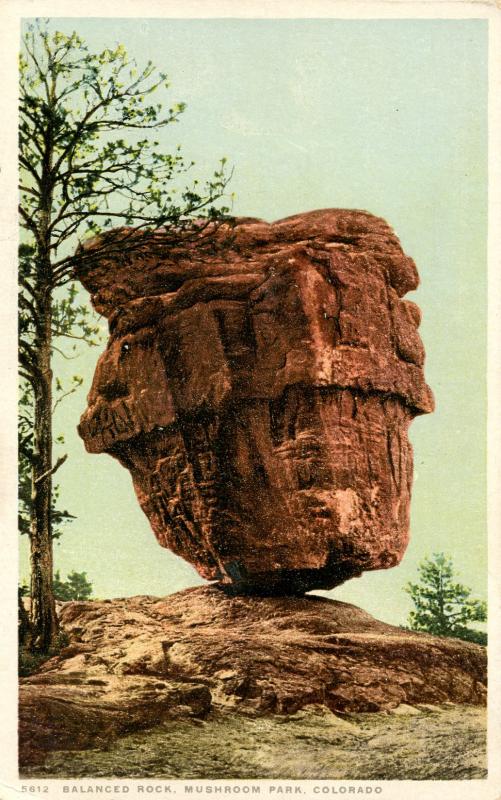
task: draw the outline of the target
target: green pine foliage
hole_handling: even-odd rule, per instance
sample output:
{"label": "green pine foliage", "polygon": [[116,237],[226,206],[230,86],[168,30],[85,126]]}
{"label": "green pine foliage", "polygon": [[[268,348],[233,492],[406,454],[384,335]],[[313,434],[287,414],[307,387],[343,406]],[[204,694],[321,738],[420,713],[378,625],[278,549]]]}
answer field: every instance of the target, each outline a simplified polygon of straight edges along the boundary
{"label": "green pine foliage", "polygon": [[442,553],[435,553],[431,558],[426,557],[418,567],[419,583],[408,583],[404,590],[411,596],[415,609],[410,612],[408,622],[410,629],[429,633],[434,635],[459,638],[481,644],[487,644],[487,635],[483,632],[471,628],[470,623],[483,622],[487,619],[486,602],[471,598],[471,589],[456,581],[451,557]]}
{"label": "green pine foliage", "polygon": [[88,581],[86,572],[79,573],[75,571],[70,572],[67,577],[66,581],[61,580],[60,571],[56,571],[54,578],[54,595],[56,599],[61,601],[80,600],[87,600],[91,598],[93,589],[92,584]]}

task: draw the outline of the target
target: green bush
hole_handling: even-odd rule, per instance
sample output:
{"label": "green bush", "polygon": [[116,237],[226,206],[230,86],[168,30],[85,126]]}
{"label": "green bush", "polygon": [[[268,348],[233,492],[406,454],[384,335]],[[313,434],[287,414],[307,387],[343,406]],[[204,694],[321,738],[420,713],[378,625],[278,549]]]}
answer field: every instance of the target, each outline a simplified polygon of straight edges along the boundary
{"label": "green bush", "polygon": [[408,625],[411,630],[426,632],[440,636],[459,638],[481,644],[487,644],[487,634],[469,627],[469,623],[484,622],[487,618],[487,609],[485,601],[470,598],[471,589],[455,581],[455,574],[451,558],[441,553],[434,553],[432,558],[426,557],[418,567],[420,583],[408,583],[404,590],[413,598],[414,610],[409,613]]}
{"label": "green bush", "polygon": [[54,578],[53,589],[56,600],[64,601],[77,600],[87,600],[91,598],[93,589],[92,585],[87,578],[86,572],[78,573],[74,571],[68,574],[66,581],[61,580],[60,572],[56,571]]}
{"label": "green bush", "polygon": [[26,677],[36,672],[40,667],[44,663],[51,658],[59,654],[64,647],[68,645],[69,641],[69,637],[64,631],[60,631],[53,646],[49,649],[47,653],[32,652],[29,647],[20,643],[18,653],[18,673],[20,677]]}

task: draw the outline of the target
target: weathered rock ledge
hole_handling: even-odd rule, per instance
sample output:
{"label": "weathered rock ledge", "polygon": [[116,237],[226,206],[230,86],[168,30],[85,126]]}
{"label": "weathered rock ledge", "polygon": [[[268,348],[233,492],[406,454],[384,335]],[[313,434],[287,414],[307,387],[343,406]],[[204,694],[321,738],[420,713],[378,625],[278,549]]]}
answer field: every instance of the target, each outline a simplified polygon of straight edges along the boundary
{"label": "weathered rock ledge", "polygon": [[457,703],[479,705],[486,701],[486,657],[484,648],[474,644],[413,633],[380,622],[355,606],[319,597],[229,597],[219,588],[211,586],[187,590],[161,599],[145,596],[103,601],[65,603],[61,612],[61,623],[71,643],[36,674],[20,682],[20,763],[24,766],[42,761],[46,752],[101,747],[120,734],[157,725],[165,720],[207,716],[212,712],[258,715],[291,714],[308,705],[322,705],[334,712],[388,711],[401,705]]}

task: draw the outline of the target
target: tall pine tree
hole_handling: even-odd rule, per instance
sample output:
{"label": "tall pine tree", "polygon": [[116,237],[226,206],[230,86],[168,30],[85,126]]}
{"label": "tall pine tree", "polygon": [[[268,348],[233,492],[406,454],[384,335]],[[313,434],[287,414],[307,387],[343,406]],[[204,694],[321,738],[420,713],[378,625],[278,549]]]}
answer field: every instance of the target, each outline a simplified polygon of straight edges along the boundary
{"label": "tall pine tree", "polygon": [[[34,648],[46,652],[58,633],[54,599],[52,543],[56,510],[52,477],[65,458],[53,461],[53,409],[57,401],[52,361],[57,341],[65,338],[90,340],[96,331],[71,284],[77,264],[80,271],[97,259],[111,257],[118,251],[114,234],[101,236],[98,246],[89,251],[76,248],[84,237],[121,227],[119,251],[126,254],[151,235],[157,246],[167,247],[187,235],[203,235],[204,224],[191,225],[194,219],[205,218],[207,225],[229,211],[222,203],[228,180],[224,158],[209,180],[182,188],[178,180],[193,165],[185,161],[178,147],[173,153],[160,152],[158,141],[152,141],[144,134],[176,123],[185,107],[179,103],[165,110],[152,97],[168,88],[167,77],[149,62],[140,69],[121,46],[93,54],[79,36],[50,31],[49,21],[30,26],[23,38],[20,65],[20,117],[19,140],[21,246],[19,264],[20,301],[20,374],[22,383],[21,428],[21,516],[28,514],[31,551],[31,622]],[[133,235],[139,228],[144,237]]]}

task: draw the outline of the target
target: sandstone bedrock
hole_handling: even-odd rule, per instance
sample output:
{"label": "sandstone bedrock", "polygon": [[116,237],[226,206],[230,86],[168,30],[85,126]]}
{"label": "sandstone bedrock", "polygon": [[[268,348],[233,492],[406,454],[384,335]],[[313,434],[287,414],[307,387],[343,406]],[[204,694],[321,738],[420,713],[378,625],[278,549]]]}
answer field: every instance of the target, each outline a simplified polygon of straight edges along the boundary
{"label": "sandstone bedrock", "polygon": [[168,720],[208,719],[231,715],[284,719],[307,707],[338,715],[366,712],[406,712],[449,703],[476,706],[486,703],[486,649],[473,643],[411,632],[380,622],[356,606],[316,596],[296,597],[228,597],[220,588],[209,586],[186,590],[163,598],[141,596],[112,600],[63,603],[59,622],[69,638],[69,645],[57,656],[46,662],[37,673],[20,681],[20,764],[41,763],[49,752],[107,746],[111,740],[136,730],[152,728]]}
{"label": "sandstone bedrock", "polygon": [[[331,588],[367,570],[389,568],[399,563],[408,543],[413,454],[406,433],[413,417],[433,410],[433,398],[423,376],[424,351],[418,332],[420,309],[402,297],[419,285],[416,268],[385,221],[365,212],[331,209],[300,214],[274,223],[245,218],[216,228],[211,237],[163,248],[150,239],[132,255],[120,253],[120,236],[130,236],[130,229],[118,232],[116,258],[96,260],[80,277],[97,311],[109,318],[110,340],[100,359],[79,430],[89,453],[109,453],[130,471],[137,497],[160,544],[192,563],[204,579],[220,582],[236,593],[301,594],[314,588]],[[99,239],[84,244],[87,253],[97,252]]]}

